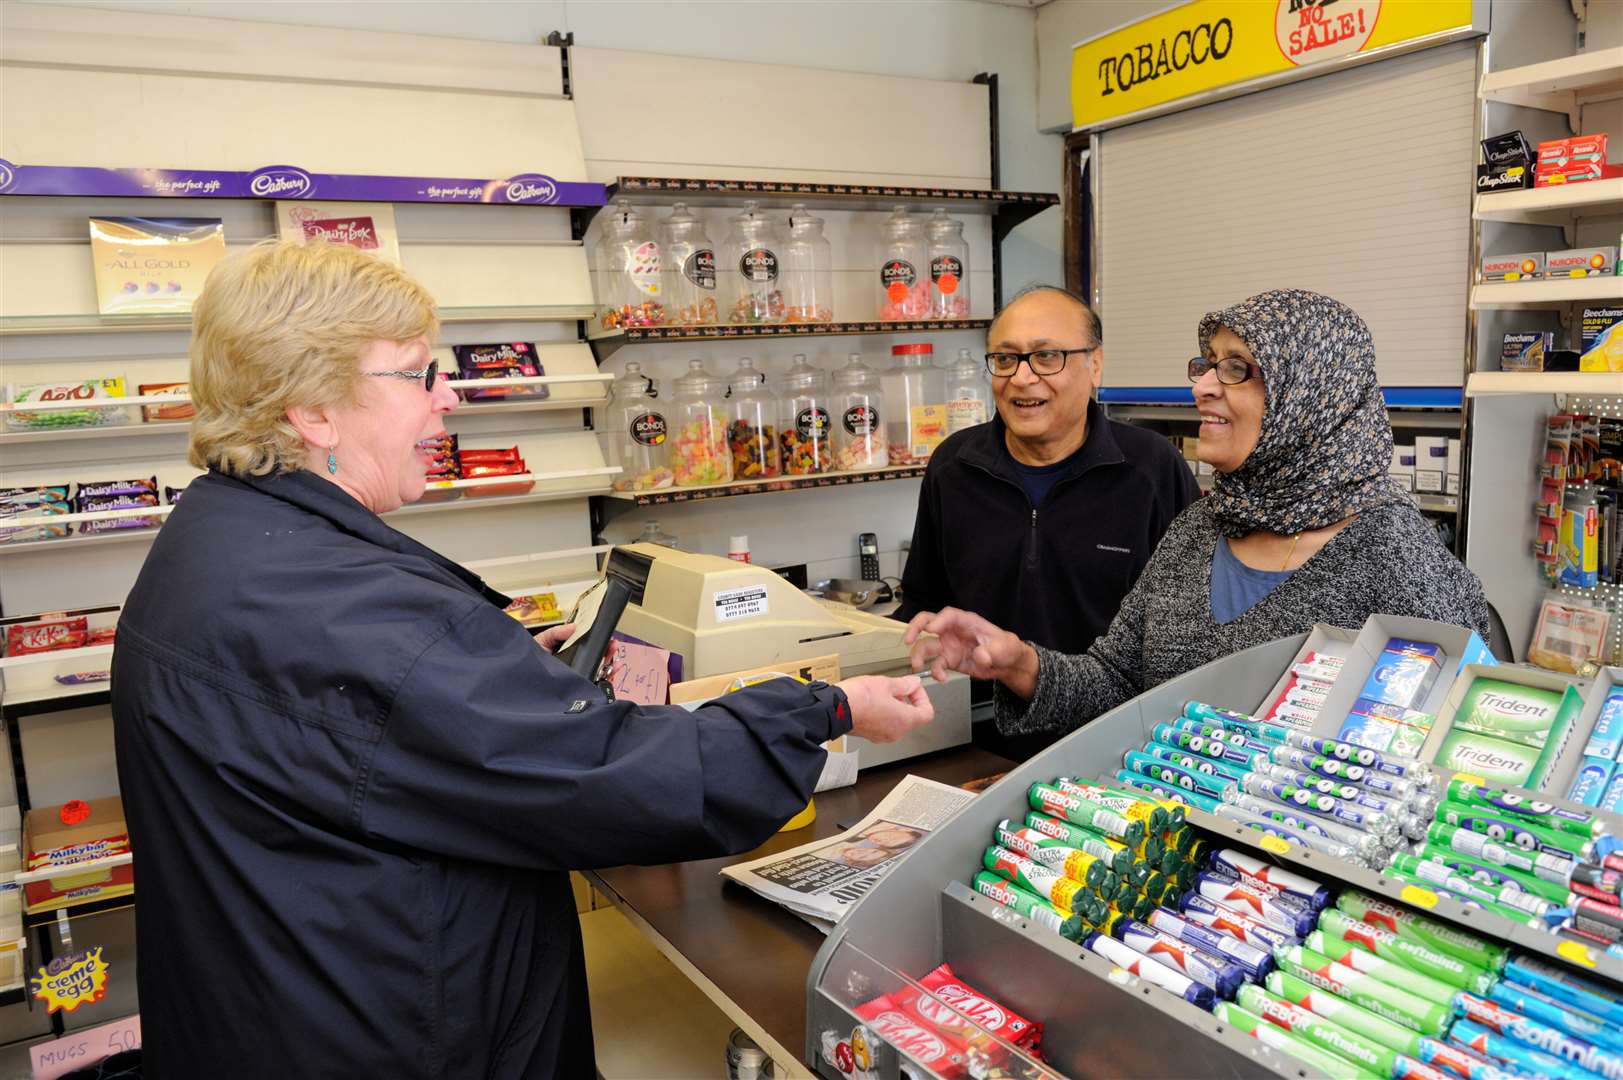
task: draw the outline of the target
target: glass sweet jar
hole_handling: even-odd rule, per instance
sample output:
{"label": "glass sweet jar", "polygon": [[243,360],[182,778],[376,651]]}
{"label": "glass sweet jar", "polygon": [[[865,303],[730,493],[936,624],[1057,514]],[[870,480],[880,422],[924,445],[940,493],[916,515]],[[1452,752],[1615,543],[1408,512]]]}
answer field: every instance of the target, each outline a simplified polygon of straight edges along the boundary
{"label": "glass sweet jar", "polygon": [[881,225],[880,263],[878,272],[879,318],[883,321],[927,319],[930,306],[930,287],[927,275],[927,246],[918,221],[903,207],[897,207]]}
{"label": "glass sweet jar", "polygon": [[604,217],[602,234],[597,247],[597,267],[601,329],[608,330],[663,325],[666,317],[662,294],[660,247],[652,228],[639,212],[626,199],[618,199]]}
{"label": "glass sweet jar", "polygon": [[754,367],[752,359],[744,357],[729,381],[727,438],[731,454],[732,478],[738,481],[774,478],[780,475],[779,449],[777,443],[777,409],[775,400],[765,384],[765,374]]}
{"label": "glass sweet jar", "polygon": [[785,315],[785,304],[780,280],[782,272],[781,258],[782,244],[777,224],[751,200],[731,221],[731,229],[723,248],[723,270],[729,286],[726,322],[737,324],[782,323]]}
{"label": "glass sweet jar", "polygon": [[782,281],[786,308],[784,321],[788,323],[826,323],[834,321],[833,298],[832,248],[823,231],[825,221],[812,215],[803,204],[795,204],[789,213],[789,237],[783,252]]}
{"label": "glass sweet jar", "polygon": [[826,372],[809,364],[804,354],[797,354],[791,367],[780,379],[781,390],[779,421],[779,439],[782,470],[785,475],[798,476],[814,475],[829,471],[834,463],[832,443],[834,422]]}
{"label": "glass sweet jar", "polygon": [[670,410],[675,431],[671,439],[670,458],[674,482],[679,488],[727,483],[732,479],[731,458],[726,435],[727,408],[723,399],[726,384],[704,369],[702,359],[690,360],[689,373],[675,380]]}
{"label": "glass sweet jar", "polygon": [[883,425],[884,400],[879,374],[862,363],[860,353],[849,354],[847,364],[833,372],[834,471],[858,471],[884,468],[890,463]]}
{"label": "glass sweet jar", "polygon": [[946,216],[945,210],[937,209],[929,220],[927,227],[930,289],[930,317],[936,319],[961,319],[970,317],[968,246],[963,236],[963,221]]}
{"label": "glass sweet jar", "polygon": [[992,410],[989,387],[984,363],[976,359],[969,349],[959,349],[957,357],[944,371],[946,419],[948,435],[989,420]]}
{"label": "glass sweet jar", "polygon": [[935,448],[946,436],[946,418],[944,384],[941,371],[932,365],[933,349],[929,343],[908,343],[892,346],[893,366],[882,375],[882,385],[888,408],[885,423],[890,462],[894,465],[913,465],[925,463]]}
{"label": "glass sweet jar", "polygon": [[718,320],[716,256],[707,234],[704,221],[695,215],[682,203],[675,203],[671,213],[661,224],[661,261],[667,322],[679,326],[714,325]]}
{"label": "glass sweet jar", "polygon": [[627,362],[623,376],[615,381],[612,388],[612,415],[617,423],[616,444],[616,462],[623,471],[612,483],[616,491],[646,491],[667,488],[673,484],[674,477],[670,464],[669,427],[657,397],[655,385],[636,362]]}

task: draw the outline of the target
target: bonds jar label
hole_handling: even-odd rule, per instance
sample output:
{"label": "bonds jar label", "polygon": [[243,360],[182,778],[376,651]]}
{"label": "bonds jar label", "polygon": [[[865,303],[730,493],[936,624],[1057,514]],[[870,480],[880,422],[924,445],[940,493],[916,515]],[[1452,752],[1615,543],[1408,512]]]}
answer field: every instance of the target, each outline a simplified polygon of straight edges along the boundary
{"label": "bonds jar label", "polygon": [[884,263],[880,270],[881,283],[886,292],[887,297],[894,302],[900,302],[906,299],[910,288],[917,280],[917,269],[907,260],[893,259]]}
{"label": "bonds jar label", "polygon": [[638,415],[632,419],[629,426],[631,436],[637,443],[647,446],[655,446],[663,444],[666,440],[668,427],[665,418],[658,413],[649,412]]}
{"label": "bonds jar label", "polygon": [[[831,418],[827,410],[817,406],[812,406],[800,410],[796,417],[796,429],[798,437],[804,441],[819,440],[826,439],[831,425]],[[849,418],[847,424],[849,429]]]}
{"label": "bonds jar label", "polygon": [[697,287],[708,290],[714,290],[716,286],[716,258],[713,250],[707,248],[696,250],[684,260],[682,270],[685,277]]}
{"label": "bonds jar label", "polygon": [[956,292],[963,275],[963,263],[959,258],[949,255],[940,255],[931,260],[930,267],[931,280],[941,294],[950,295]]}
{"label": "bonds jar label", "polygon": [[842,423],[845,431],[852,436],[865,437],[874,433],[878,428],[880,423],[878,410],[870,404],[859,404],[850,407],[843,412]]}
{"label": "bonds jar label", "polygon": [[779,277],[779,261],[775,253],[766,248],[754,248],[744,252],[739,261],[739,271],[745,281],[752,283],[774,283]]}
{"label": "bonds jar label", "polygon": [[651,297],[658,296],[660,291],[660,257],[658,244],[650,240],[635,248],[627,259],[626,272],[629,278],[642,293]]}

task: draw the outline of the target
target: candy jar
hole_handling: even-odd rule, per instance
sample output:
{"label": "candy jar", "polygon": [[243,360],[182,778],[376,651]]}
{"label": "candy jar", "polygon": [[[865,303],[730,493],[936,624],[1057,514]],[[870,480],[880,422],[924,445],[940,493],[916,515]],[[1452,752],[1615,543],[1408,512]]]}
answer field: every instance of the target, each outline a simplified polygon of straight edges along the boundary
{"label": "candy jar", "polygon": [[755,368],[751,359],[745,356],[730,379],[727,437],[730,450],[733,479],[742,481],[778,477],[780,470],[776,423],[778,409],[771,393],[766,389],[764,373]]}
{"label": "candy jar", "polygon": [[616,463],[624,470],[613,482],[613,489],[620,491],[646,491],[670,487],[673,483],[667,421],[659,405],[652,379],[645,375],[637,361],[625,364],[625,374],[612,385],[612,413],[618,428]]}
{"label": "candy jar", "polygon": [[946,421],[948,434],[985,422],[991,414],[990,396],[984,364],[976,359],[969,349],[959,349],[957,359],[944,370]]}
{"label": "candy jar", "polygon": [[930,317],[937,319],[960,319],[970,317],[968,271],[968,248],[963,236],[963,221],[947,217],[944,210],[938,209],[930,219],[927,227],[930,288]]}
{"label": "candy jar", "polygon": [[881,237],[879,278],[880,306],[879,319],[886,321],[921,319],[928,317],[930,302],[927,275],[927,248],[918,221],[903,207],[897,207],[880,226]]}
{"label": "candy jar", "polygon": [[674,549],[679,549],[679,543],[677,537],[664,531],[657,520],[645,523],[642,530],[633,542],[661,545]]}
{"label": "candy jar", "polygon": [[780,381],[783,389],[779,417],[779,438],[782,468],[785,475],[813,475],[829,471],[833,460],[832,440],[834,422],[825,374],[821,369],[808,365],[805,354],[796,354],[793,365]]}
{"label": "candy jar", "polygon": [[671,463],[675,486],[688,487],[726,483],[732,479],[731,460],[726,434],[726,408],[722,401],[725,388],[721,381],[704,369],[702,359],[691,360],[689,373],[676,380],[670,411],[672,422],[677,426],[671,449]]}
{"label": "candy jar", "polygon": [[713,325],[718,321],[715,251],[708,238],[703,220],[692,214],[684,203],[676,203],[661,226],[662,257],[661,261],[665,303],[668,321],[676,326]]}
{"label": "candy jar", "polygon": [[893,367],[882,375],[882,387],[888,408],[885,429],[891,465],[923,464],[946,435],[945,393],[942,372],[932,365],[933,348],[929,343],[897,344],[892,347]]}
{"label": "candy jar", "polygon": [[825,323],[833,321],[832,248],[823,232],[824,220],[810,214],[803,204],[795,204],[789,214],[790,235],[783,252],[782,281],[786,312],[784,321],[790,323]]}
{"label": "candy jar", "polygon": [[776,223],[760,211],[757,202],[749,201],[741,212],[732,219],[732,228],[723,249],[723,271],[730,282],[728,322],[745,324],[780,323],[784,317],[784,302],[780,282],[781,268],[780,257],[781,243]]}
{"label": "candy jar", "polygon": [[880,378],[876,372],[862,363],[860,354],[849,354],[847,365],[833,372],[834,450],[834,471],[854,471],[884,468],[890,463],[883,428],[883,394]]}
{"label": "candy jar", "polygon": [[665,320],[665,310],[661,298],[661,265],[659,245],[645,219],[624,199],[618,199],[605,217],[603,232],[598,245],[597,271],[601,306],[600,327],[605,330],[661,325]]}

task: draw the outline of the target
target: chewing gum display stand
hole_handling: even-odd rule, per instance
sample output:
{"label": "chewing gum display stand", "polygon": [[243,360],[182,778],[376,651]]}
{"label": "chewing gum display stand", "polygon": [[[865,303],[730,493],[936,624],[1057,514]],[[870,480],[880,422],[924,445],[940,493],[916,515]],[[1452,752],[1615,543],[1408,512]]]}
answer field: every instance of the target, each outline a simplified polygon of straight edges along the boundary
{"label": "chewing gum display stand", "polygon": [[[944,963],[981,995],[984,1014],[1006,1010],[1043,1024],[1042,1065],[983,1029],[981,1045],[995,1044],[1008,1076],[1312,1076],[1314,1069],[1221,1018],[1234,1011],[1209,1012],[1101,957],[1039,922],[1047,912],[1020,913],[975,892],[969,884],[999,821],[1026,815],[1030,785],[1065,776],[1090,779],[1113,774],[1126,752],[1143,746],[1155,726],[1179,715],[1190,699],[1245,712],[1268,700],[1284,673],[1309,646],[1333,646],[1348,656],[1335,698],[1357,690],[1367,676],[1374,654],[1345,632],[1320,629],[1241,652],[1169,681],[1094,720],[1006,775],[929,836],[833,929],[809,971],[805,1062],[825,1078],[961,1075],[941,1063],[953,1057],[953,1043],[921,1025],[882,1021],[862,1006],[881,996],[922,992],[916,980]],[[1589,946],[1519,924],[1391,876],[1313,851],[1189,807],[1186,820],[1215,847],[1232,847],[1321,882],[1335,892],[1348,886],[1609,986],[1623,995],[1623,960],[1602,946]],[[1466,632],[1421,620],[1373,621],[1368,636],[1377,655],[1385,635],[1445,642],[1442,672],[1427,699],[1436,708],[1446,700],[1465,660],[1482,660]],[[1623,834],[1623,819],[1608,815],[1612,834]],[[1437,768],[1440,788],[1453,775]],[[1521,791],[1526,799],[1562,800]]]}

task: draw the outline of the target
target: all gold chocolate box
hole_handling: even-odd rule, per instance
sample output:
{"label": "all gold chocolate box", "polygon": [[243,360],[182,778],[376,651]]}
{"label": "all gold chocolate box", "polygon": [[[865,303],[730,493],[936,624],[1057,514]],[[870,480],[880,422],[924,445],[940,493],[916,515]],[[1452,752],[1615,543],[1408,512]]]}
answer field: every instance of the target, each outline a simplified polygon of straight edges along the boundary
{"label": "all gold chocolate box", "polygon": [[188,313],[211,269],[226,253],[222,222],[218,219],[113,217],[88,219],[99,307],[101,314]]}

